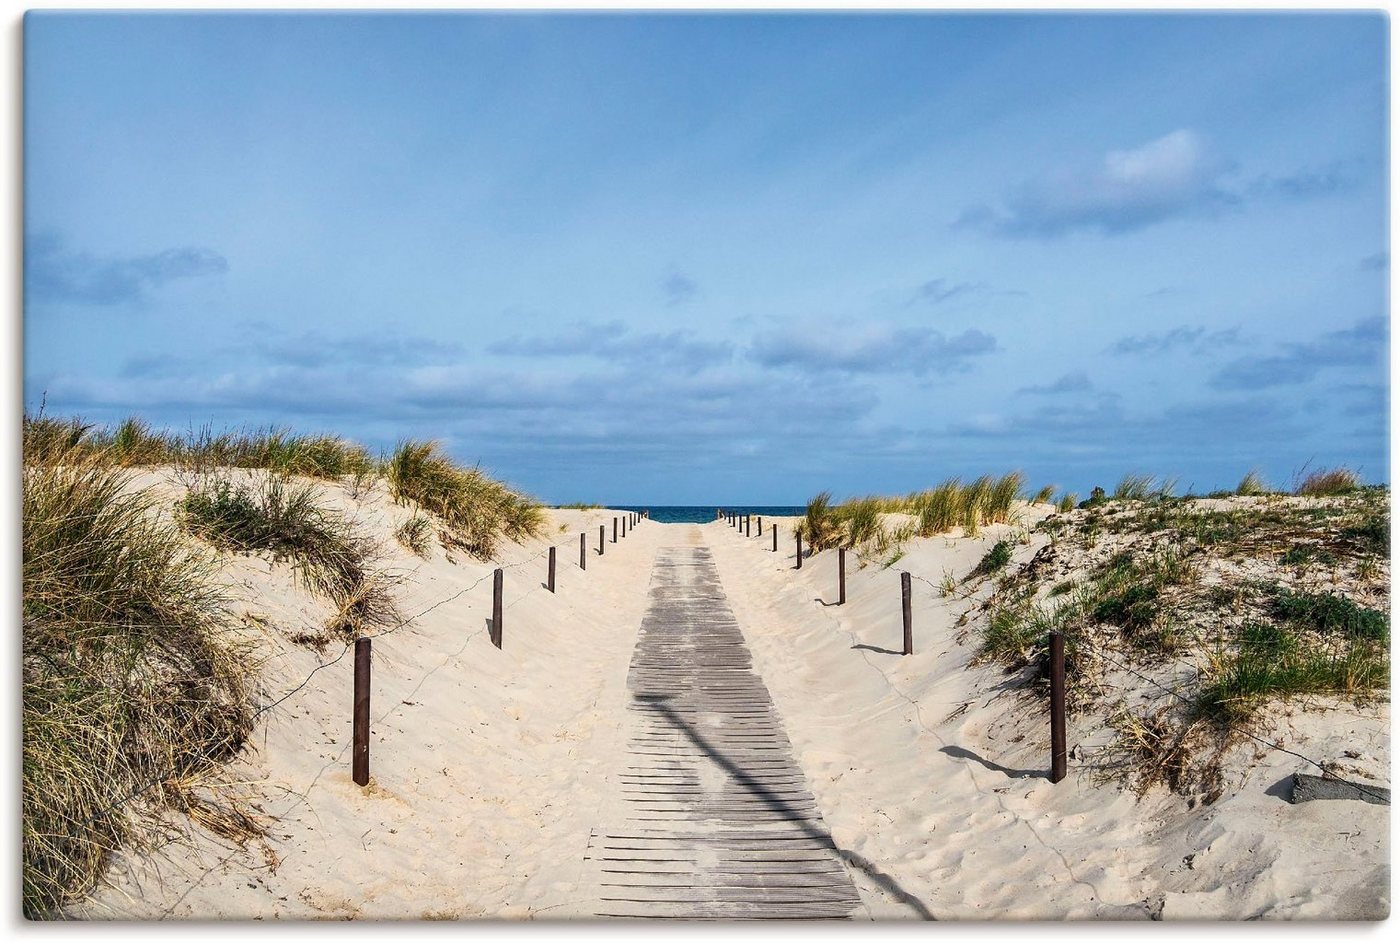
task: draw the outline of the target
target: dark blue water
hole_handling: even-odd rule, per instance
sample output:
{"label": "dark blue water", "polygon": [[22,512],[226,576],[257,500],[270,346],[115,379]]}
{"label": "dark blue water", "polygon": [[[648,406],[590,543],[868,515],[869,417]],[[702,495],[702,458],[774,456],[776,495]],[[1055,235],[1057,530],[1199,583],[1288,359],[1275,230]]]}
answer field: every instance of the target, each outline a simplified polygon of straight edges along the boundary
{"label": "dark blue water", "polygon": [[751,514],[755,516],[770,516],[777,517],[805,515],[805,506],[763,506],[741,505],[669,506],[643,506],[608,505],[620,510],[650,511],[650,521],[662,523],[705,523],[715,520],[719,511],[737,514]]}

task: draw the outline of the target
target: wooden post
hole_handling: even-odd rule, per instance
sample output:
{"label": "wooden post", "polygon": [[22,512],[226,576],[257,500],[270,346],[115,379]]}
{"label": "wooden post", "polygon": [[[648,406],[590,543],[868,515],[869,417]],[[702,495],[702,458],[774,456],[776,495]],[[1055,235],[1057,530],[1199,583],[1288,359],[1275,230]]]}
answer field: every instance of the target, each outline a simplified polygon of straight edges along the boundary
{"label": "wooden post", "polygon": [[599,551],[601,557],[605,552],[605,525],[599,525]]}
{"label": "wooden post", "polygon": [[502,646],[503,588],[503,569],[499,568],[494,571],[493,586],[491,641],[499,650]]}
{"label": "wooden post", "polygon": [[371,661],[371,639],[362,637],[355,640],[352,746],[352,779],[359,786],[367,785],[369,778],[369,728]]}
{"label": "wooden post", "polygon": [[846,548],[840,547],[838,550],[838,560],[839,594],[838,605],[844,605],[846,601]]}
{"label": "wooden post", "polygon": [[1051,733],[1051,765],[1050,782],[1057,783],[1065,778],[1067,761],[1066,746],[1065,665],[1064,637],[1059,631],[1050,633]]}
{"label": "wooden post", "polygon": [[586,571],[586,533],[580,533],[579,548],[579,560],[581,570]]}
{"label": "wooden post", "polygon": [[618,518],[614,517],[612,520],[612,542],[617,544],[618,538]]}
{"label": "wooden post", "polygon": [[772,525],[771,529],[772,535],[772,552],[778,552],[778,528],[776,525]]}
{"label": "wooden post", "polygon": [[624,540],[627,535],[627,527],[628,521],[626,516],[622,517],[621,530],[621,535]]}
{"label": "wooden post", "polygon": [[757,536],[762,537],[763,528],[762,517],[758,516],[757,520],[758,526],[758,531]]}
{"label": "wooden post", "polygon": [[745,517],[745,536],[747,537],[751,536],[752,528],[752,515],[746,514]]}
{"label": "wooden post", "polygon": [[796,564],[795,569],[801,569],[802,563],[802,539],[800,530],[795,531],[796,547]]}
{"label": "wooden post", "polygon": [[911,578],[909,572],[905,571],[901,573],[901,583],[903,626],[903,655],[909,655],[913,653],[912,616],[912,601]]}
{"label": "wooden post", "polygon": [[548,554],[548,570],[547,587],[549,592],[554,593],[555,589],[556,565],[556,547],[550,546]]}

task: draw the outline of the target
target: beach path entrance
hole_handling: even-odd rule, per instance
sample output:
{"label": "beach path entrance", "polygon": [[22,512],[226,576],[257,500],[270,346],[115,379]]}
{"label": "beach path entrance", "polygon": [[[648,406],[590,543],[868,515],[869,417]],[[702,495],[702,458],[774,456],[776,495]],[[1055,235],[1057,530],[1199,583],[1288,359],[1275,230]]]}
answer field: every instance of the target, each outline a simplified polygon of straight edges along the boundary
{"label": "beach path entrance", "polygon": [[753,669],[749,651],[706,547],[661,547],[654,558],[649,604],[629,670],[624,756],[610,783],[614,797],[590,839],[585,879],[596,898],[594,913],[603,917],[740,918],[845,918],[861,907],[859,896],[820,815],[763,680]]}

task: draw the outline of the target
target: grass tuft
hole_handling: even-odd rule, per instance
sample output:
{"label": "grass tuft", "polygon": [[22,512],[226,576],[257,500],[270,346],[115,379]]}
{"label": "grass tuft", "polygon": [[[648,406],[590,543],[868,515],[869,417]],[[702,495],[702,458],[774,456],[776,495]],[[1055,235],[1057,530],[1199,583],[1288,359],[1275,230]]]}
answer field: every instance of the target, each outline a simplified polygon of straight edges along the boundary
{"label": "grass tuft", "polygon": [[989,549],[969,575],[969,579],[980,576],[988,576],[1001,571],[1008,565],[1012,558],[1012,544],[1006,540],[999,540]]}
{"label": "grass tuft", "polygon": [[1343,467],[1329,470],[1320,470],[1310,474],[1298,485],[1295,494],[1306,496],[1331,496],[1347,494],[1356,491],[1360,486],[1360,481],[1355,472]]}
{"label": "grass tuft", "polygon": [[401,441],[385,466],[391,494],[399,503],[412,503],[441,519],[447,526],[447,538],[450,543],[481,559],[493,557],[500,538],[517,539],[538,535],[544,524],[546,515],[539,504],[475,469],[462,468],[443,453],[436,442]]}
{"label": "grass tuft", "polygon": [[420,558],[427,559],[430,555],[432,529],[431,520],[421,515],[415,515],[397,527],[394,533],[396,539],[401,545]]}
{"label": "grass tuft", "polygon": [[1389,669],[1385,645],[1367,638],[1352,638],[1328,645],[1306,642],[1293,627],[1250,622],[1240,629],[1234,651],[1217,655],[1212,661],[1209,682],[1199,691],[1194,704],[1195,712],[1227,727],[1247,722],[1262,705],[1271,699],[1309,694],[1318,695],[1359,695],[1387,684]]}
{"label": "grass tuft", "polygon": [[331,629],[351,638],[367,626],[391,624],[398,615],[384,577],[375,568],[377,549],[373,542],[356,534],[343,517],[319,504],[317,488],[310,484],[297,485],[279,476],[268,476],[253,481],[236,483],[225,476],[214,476],[182,498],[177,507],[181,522],[189,531],[222,549],[243,552],[270,552],[274,558],[292,560],[308,589],[333,601],[341,609]]}
{"label": "grass tuft", "polygon": [[1258,470],[1249,470],[1241,480],[1237,486],[1234,493],[1241,496],[1257,496],[1270,493],[1270,487]]}

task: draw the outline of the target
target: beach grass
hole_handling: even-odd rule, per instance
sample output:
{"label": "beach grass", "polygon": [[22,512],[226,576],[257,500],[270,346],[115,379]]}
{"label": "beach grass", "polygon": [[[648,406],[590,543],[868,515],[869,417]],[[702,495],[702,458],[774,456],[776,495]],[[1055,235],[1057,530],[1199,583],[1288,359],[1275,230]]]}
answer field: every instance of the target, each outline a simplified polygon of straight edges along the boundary
{"label": "beach grass", "polygon": [[437,442],[405,440],[400,442],[386,463],[386,474],[391,494],[396,501],[413,505],[438,517],[446,526],[446,541],[483,560],[493,556],[500,538],[517,539],[538,535],[546,518],[538,503],[486,475],[478,469],[462,467],[444,454]]}
{"label": "beach grass", "polygon": [[1357,490],[1360,486],[1360,480],[1356,473],[1343,467],[1333,469],[1316,471],[1306,476],[1294,491],[1299,496],[1332,496],[1348,494]]}
{"label": "beach grass", "polygon": [[246,481],[233,481],[226,473],[211,475],[184,496],[177,506],[181,523],[195,535],[223,550],[248,553],[265,552],[279,560],[291,560],[308,590],[331,600],[340,608],[336,620],[327,630],[350,639],[367,627],[390,624],[398,615],[384,575],[377,567],[379,551],[374,542],[358,534],[342,516],[324,506],[314,483],[299,483],[277,474]]}
{"label": "beach grass", "polygon": [[26,916],[42,916],[91,887],[116,849],[140,840],[143,831],[123,803],[136,796],[147,805],[189,804],[184,788],[238,749],[251,728],[250,691],[255,660],[230,640],[228,611],[213,558],[190,547],[176,528],[160,519],[148,494],[132,489],[129,475],[82,448],[79,425],[48,423],[25,429],[22,475],[22,903]]}

